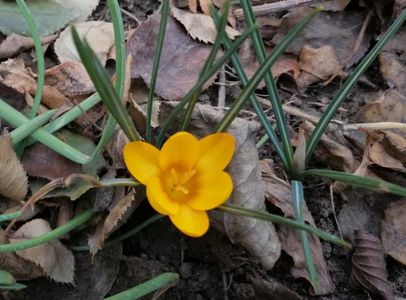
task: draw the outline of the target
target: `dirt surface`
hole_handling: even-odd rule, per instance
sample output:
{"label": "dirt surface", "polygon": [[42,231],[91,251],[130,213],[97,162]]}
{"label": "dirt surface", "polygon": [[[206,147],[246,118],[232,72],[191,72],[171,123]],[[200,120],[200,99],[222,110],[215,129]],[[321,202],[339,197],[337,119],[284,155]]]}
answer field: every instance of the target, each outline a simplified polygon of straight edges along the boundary
{"label": "dirt surface", "polygon": [[[76,253],[77,278],[75,286],[57,284],[45,278],[33,280],[26,282],[28,288],[19,292],[5,293],[3,299],[73,299],[99,299],[103,291],[110,290],[108,295],[112,295],[132,287],[164,272],[175,272],[180,274],[180,279],[177,285],[155,295],[162,299],[285,299],[316,299],[309,294],[310,287],[307,281],[293,278],[289,271],[293,260],[284,252],[273,270],[267,271],[254,261],[244,249],[231,243],[225,234],[214,225],[203,238],[195,239],[187,237],[178,232],[168,220],[164,219],[151,225],[124,243],[102,251],[93,258],[86,252]],[[363,199],[367,197],[374,197],[372,193],[349,190],[344,198],[339,194],[334,195],[335,214],[334,213],[327,180],[312,179],[305,182],[305,199],[318,227],[331,233],[339,235],[336,218],[348,199]],[[351,253],[329,243],[323,242],[323,251],[335,288],[334,294],[316,298],[325,300],[336,299],[344,300],[371,299],[366,292],[353,289],[349,283],[351,272]],[[340,86],[340,81],[336,80],[326,87],[309,88],[304,94],[291,89],[291,79],[282,77],[279,81],[283,101],[299,108],[311,115],[317,116],[321,114],[330,100],[332,93]],[[383,87],[382,78],[375,78],[376,65],[370,69],[366,76],[376,84],[376,89],[360,82],[355,88],[342,110],[334,117],[342,121],[355,120],[360,109],[365,103],[364,94]],[[406,269],[390,257],[387,261],[389,280],[398,296],[406,296]],[[143,20],[159,6],[159,1],[126,1],[120,1],[123,9],[133,15],[139,20]],[[144,208],[138,209],[117,235],[145,219],[153,213],[143,203]],[[103,0],[94,14],[94,19],[110,20]],[[265,145],[260,151],[261,158],[275,158],[274,152],[271,147]],[[215,100],[218,87],[212,87],[201,98],[206,101]],[[136,27],[138,21],[124,13],[125,27]],[[298,128],[300,122],[294,116],[288,116],[292,132]],[[238,88],[227,87],[227,95],[238,94]],[[317,159],[312,162],[313,166],[321,166]],[[359,152],[356,158],[361,159],[363,154]],[[279,163],[277,158],[273,161],[277,167]],[[268,283],[273,283],[273,289],[269,289]],[[144,299],[155,299],[152,295]]]}

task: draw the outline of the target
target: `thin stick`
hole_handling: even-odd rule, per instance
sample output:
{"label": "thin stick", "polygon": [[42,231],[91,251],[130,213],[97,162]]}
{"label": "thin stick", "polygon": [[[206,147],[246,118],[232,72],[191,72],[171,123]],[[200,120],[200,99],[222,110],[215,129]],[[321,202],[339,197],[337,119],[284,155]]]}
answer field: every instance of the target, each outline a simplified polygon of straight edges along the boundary
{"label": "thin stick", "polygon": [[218,96],[218,106],[220,109],[225,107],[226,90],[225,85],[226,78],[225,73],[225,66],[223,65],[220,71],[219,76],[219,83]]}
{"label": "thin stick", "polygon": [[393,122],[377,122],[375,123],[361,123],[349,124],[343,125],[343,130],[351,131],[352,130],[370,129],[374,130],[385,129],[395,129],[406,130],[406,125],[405,123]]}

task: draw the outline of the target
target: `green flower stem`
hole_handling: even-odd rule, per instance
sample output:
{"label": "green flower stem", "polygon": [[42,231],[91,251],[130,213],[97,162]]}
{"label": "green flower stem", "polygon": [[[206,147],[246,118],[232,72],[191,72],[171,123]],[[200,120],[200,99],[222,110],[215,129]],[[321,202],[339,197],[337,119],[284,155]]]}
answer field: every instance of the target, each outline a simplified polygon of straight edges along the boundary
{"label": "green flower stem", "polygon": [[159,149],[163,144],[166,134],[170,127],[173,122],[184,107],[196,92],[201,89],[205,82],[211,78],[224,63],[228,61],[231,56],[238,48],[244,41],[249,35],[253,28],[251,28],[245,32],[234,42],[232,47],[226,51],[222,57],[218,59],[208,71],[204,74],[187,94],[183,98],[177,105],[169,114],[165,121],[162,125],[156,144]]}
{"label": "green flower stem", "polygon": [[40,105],[42,96],[45,78],[45,65],[41,42],[39,33],[38,28],[34,19],[31,14],[31,13],[24,0],[16,0],[17,3],[27,23],[27,27],[31,33],[33,39],[37,64],[37,88],[35,96],[33,105],[30,113],[29,118],[35,117]]}
{"label": "green flower stem", "polygon": [[269,139],[269,135],[267,134],[265,134],[265,135],[261,137],[261,138],[256,144],[256,148],[258,149],[264,146]]}
{"label": "green flower stem", "polygon": [[16,211],[16,212],[5,214],[1,214],[0,217],[0,223],[12,220],[17,218],[21,216],[22,212],[20,211]]}
{"label": "green flower stem", "polygon": [[137,187],[143,185],[131,178],[114,178],[112,179],[104,179],[99,181],[101,187],[107,187],[126,186]]}
{"label": "green flower stem", "polygon": [[353,186],[364,188],[374,191],[381,192],[386,192],[401,196],[406,197],[406,188],[401,186],[397,185],[381,180],[369,177],[364,177],[356,175],[344,173],[344,172],[330,170],[316,169],[309,169],[301,174],[307,176],[312,175],[324,177],[343,182]]}
{"label": "green flower stem", "polygon": [[[308,234],[306,230],[299,230],[299,234],[301,239],[305,261],[311,282],[314,287],[318,287],[320,283],[318,277],[316,268],[311,250],[310,243],[309,244]],[[303,212],[303,204],[304,200],[303,187],[302,182],[294,180],[292,180],[292,203],[296,220],[304,225],[305,223]]]}
{"label": "green flower stem", "polygon": [[355,69],[348,78],[341,86],[341,87],[332,100],[313,131],[307,143],[306,164],[308,163],[322,135],[335,114],[346,98],[353,87],[361,76],[375,59],[379,53],[390,39],[399,29],[406,19],[406,9],[404,9],[387,31],[380,39],[378,42]]}
{"label": "green flower stem", "polygon": [[79,215],[74,218],[67,223],[47,233],[29,240],[11,244],[4,244],[0,245],[0,253],[13,252],[30,248],[49,242],[69,232],[88,221],[92,217],[93,213],[91,209],[90,209],[83,212]]}
{"label": "green flower stem", "polygon": [[321,230],[316,227],[301,223],[291,219],[274,214],[269,213],[261,211],[249,209],[229,204],[223,204],[216,209],[224,212],[242,216],[259,219],[279,224],[288,226],[293,228],[305,230],[309,232],[314,234],[320,238],[324,240],[345,248],[350,249],[352,248],[351,244],[341,239],[336,236],[325,231]]}
{"label": "green flower stem", "polygon": [[[86,163],[89,159],[89,156],[85,155],[69,145],[63,142],[48,132],[40,128],[32,133],[32,137],[53,150],[73,161],[80,164]],[[8,123],[13,127],[16,128],[23,125],[31,120],[16,110],[1,99],[0,100],[0,118],[4,119]]]}
{"label": "green flower stem", "polygon": [[[271,139],[276,151],[280,157],[285,170],[289,170],[289,164],[286,156],[284,151],[280,144],[277,136],[274,130],[274,126],[272,126],[258,102],[254,92],[250,96],[250,102],[256,113],[267,134],[266,139],[262,140],[264,144],[268,139]],[[236,71],[240,79],[243,86],[247,85],[249,80],[241,63],[239,57],[237,53],[232,53],[231,60]],[[223,42],[226,49],[230,48],[232,44],[230,40],[227,36],[223,36]],[[219,27],[220,18],[215,14],[214,17],[217,27]]]}
{"label": "green flower stem", "polygon": [[179,279],[179,275],[176,273],[171,273],[167,272],[169,273],[164,273],[149,280],[135,287],[112,296],[104,299],[107,300],[124,300],[137,299],[150,293],[154,291],[169,285],[175,285]]}
{"label": "green flower stem", "polygon": [[265,75],[273,64],[283,52],[291,43],[311,20],[320,10],[316,9],[306,17],[289,32],[280,43],[276,46],[272,52],[261,65],[259,69],[257,70],[243,90],[238,98],[234,102],[220,123],[215,127],[215,132],[220,132],[226,130],[238,114],[243,106],[249,98]]}
{"label": "green flower stem", "polygon": [[[282,105],[277,89],[277,87],[270,68],[266,71],[264,78],[274,113],[278,129],[281,136],[282,142],[288,163],[291,168],[293,161],[293,150],[289,134],[287,122],[285,116],[283,112]],[[260,35],[259,30],[254,30],[251,36],[258,61],[261,65],[265,62],[266,58],[266,54],[264,45],[262,39]],[[252,8],[252,4],[248,1],[240,1],[246,20],[247,26],[251,26],[256,23],[255,17]]]}
{"label": "green flower stem", "polygon": [[[217,34],[216,39],[213,45],[209,55],[205,62],[203,67],[199,75],[199,79],[207,72],[212,65],[217,55],[217,54],[221,47],[221,42],[226,34],[225,28],[226,28],[228,18],[228,14],[230,5],[230,1],[225,1],[222,8],[223,12],[222,13],[221,19],[219,22],[219,26],[217,30]],[[181,127],[180,131],[185,131],[189,125],[194,108],[198,100],[202,88],[201,88],[195,92],[188,104],[184,118]],[[210,5],[212,17],[218,16],[217,12],[212,5]]]}
{"label": "green flower stem", "polygon": [[55,108],[54,110],[50,110],[42,114],[35,117],[17,128],[10,133],[10,136],[12,140],[12,144],[15,145],[24,139],[29,136],[35,131],[48,122],[57,111]]}
{"label": "green flower stem", "polygon": [[[133,236],[151,224],[167,216],[157,214],[138,225],[134,228],[122,235],[121,235],[114,239],[109,240],[103,245],[103,249],[111,247]],[[83,245],[81,246],[70,246],[69,248],[74,251],[87,251],[90,249],[88,245]]]}
{"label": "green flower stem", "polygon": [[168,16],[169,14],[169,0],[163,0],[162,2],[161,13],[160,26],[159,28],[158,39],[155,51],[153,66],[148,96],[147,108],[146,131],[146,141],[151,143],[152,129],[151,125],[152,119],[152,111],[156,84],[160,62],[161,55],[163,47],[166,30]]}

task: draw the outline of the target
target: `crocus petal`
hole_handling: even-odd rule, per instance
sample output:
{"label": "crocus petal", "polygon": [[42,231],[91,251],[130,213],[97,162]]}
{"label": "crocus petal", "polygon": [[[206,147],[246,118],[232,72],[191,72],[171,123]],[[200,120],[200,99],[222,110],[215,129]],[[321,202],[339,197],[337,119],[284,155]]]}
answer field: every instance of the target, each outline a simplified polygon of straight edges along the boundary
{"label": "crocus petal", "polygon": [[185,234],[194,237],[199,237],[205,234],[209,227],[209,219],[207,213],[203,211],[198,211],[191,208],[184,204],[182,204],[178,213],[173,215],[169,215],[170,219],[177,228]]}
{"label": "crocus petal", "polygon": [[234,151],[235,147],[235,143],[234,138],[231,134],[225,133],[215,133],[205,137],[199,141],[200,151],[199,159],[196,164],[195,169],[200,173],[210,171],[221,171],[228,165],[232,158]]}
{"label": "crocus petal", "polygon": [[165,215],[172,214],[178,214],[179,212],[180,206],[178,202],[172,200],[166,192],[163,184],[159,177],[153,177],[148,180],[146,192],[148,200],[151,206],[158,212]]}
{"label": "crocus petal", "polygon": [[191,186],[192,193],[191,193],[187,203],[190,207],[199,211],[212,209],[222,204],[230,197],[233,187],[231,176],[227,173],[222,171],[220,172],[214,171],[208,172],[198,176],[192,179]]}
{"label": "crocus petal", "polygon": [[162,170],[168,170],[172,168],[175,168],[179,170],[190,170],[197,160],[199,153],[199,142],[194,136],[189,133],[185,132],[178,132],[169,138],[164,144],[161,150],[159,157],[159,162]]}
{"label": "crocus petal", "polygon": [[156,176],[160,173],[159,162],[159,150],[153,146],[151,144],[139,141],[135,141],[125,145],[123,152],[124,160],[127,168],[134,178],[135,178],[140,182],[145,185],[150,177]]}

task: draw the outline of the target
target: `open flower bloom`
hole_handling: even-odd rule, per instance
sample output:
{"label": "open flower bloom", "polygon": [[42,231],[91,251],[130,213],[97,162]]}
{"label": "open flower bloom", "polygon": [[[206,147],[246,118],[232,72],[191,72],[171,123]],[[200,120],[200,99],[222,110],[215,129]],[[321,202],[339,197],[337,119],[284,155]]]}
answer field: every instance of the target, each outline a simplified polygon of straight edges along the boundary
{"label": "open flower bloom", "polygon": [[230,161],[234,152],[235,144],[233,136],[227,133],[218,133],[207,136],[198,141],[191,133],[179,132],[169,138],[164,144],[161,150],[148,143],[139,141],[131,142],[124,147],[124,161],[130,173],[140,182],[146,186],[147,197],[152,207],[161,214],[167,215],[176,227],[184,233],[193,237],[198,237],[206,233],[209,227],[209,219],[206,211],[221,205],[229,198],[233,187],[231,176],[223,171]]}

